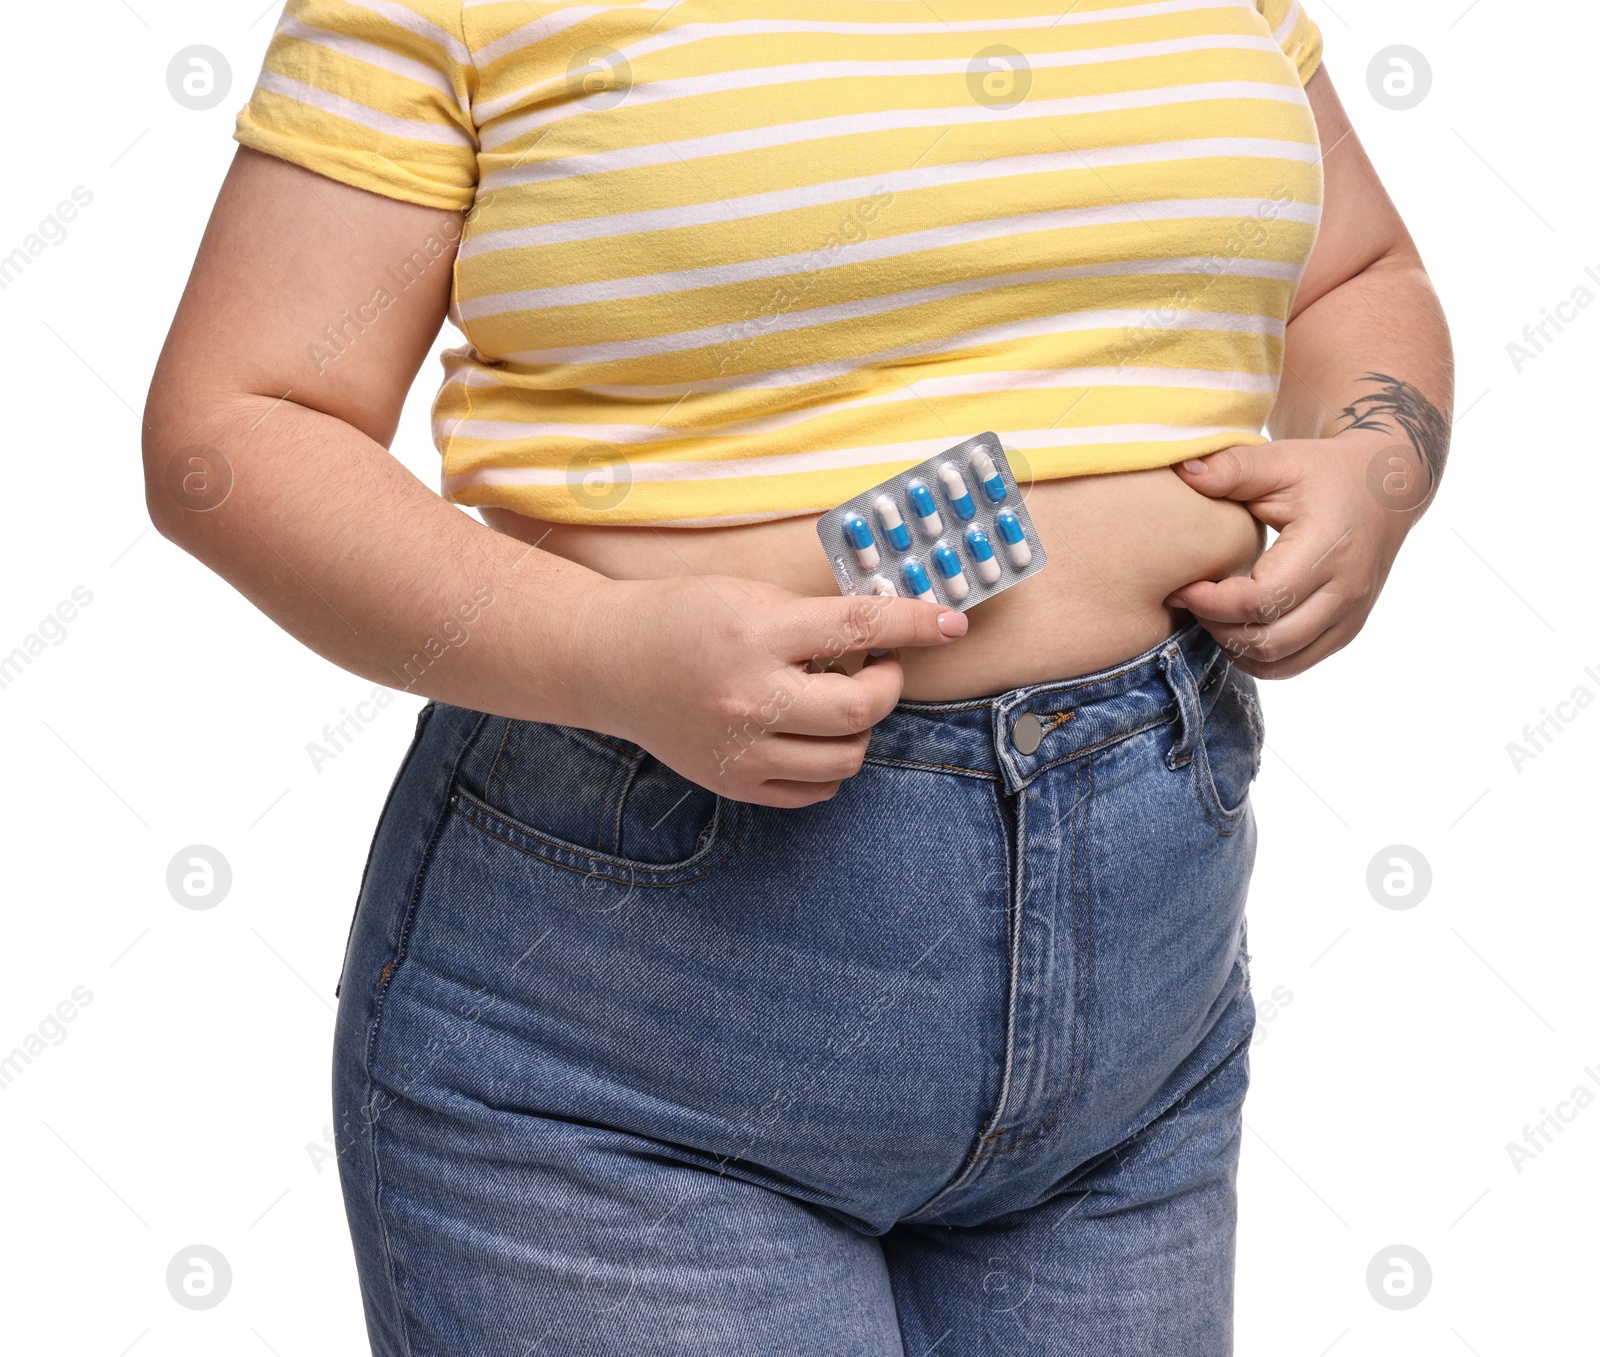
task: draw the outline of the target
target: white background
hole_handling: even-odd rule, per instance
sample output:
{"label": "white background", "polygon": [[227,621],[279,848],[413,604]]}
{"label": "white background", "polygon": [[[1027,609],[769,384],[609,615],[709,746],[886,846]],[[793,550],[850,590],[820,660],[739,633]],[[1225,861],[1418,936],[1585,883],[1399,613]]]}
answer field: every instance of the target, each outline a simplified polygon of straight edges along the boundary
{"label": "white background", "polygon": [[[8,435],[0,654],[82,585],[93,600],[0,696],[7,865],[0,975],[0,1054],[19,1042],[80,984],[94,998],[0,1096],[5,1178],[0,1304],[7,1351],[60,1354],[350,1354],[367,1350],[335,1167],[311,1154],[328,1122],[333,990],[368,840],[421,699],[402,696],[319,773],[305,747],[372,687],[312,655],[147,524],[136,413],[232,146],[230,135],[278,11],[225,0],[10,6],[3,102],[8,148],[0,254],[12,249],[79,184],[94,202],[0,297]],[[1248,1357],[1594,1352],[1599,1106],[1585,1110],[1519,1171],[1506,1148],[1581,1084],[1600,1094],[1592,792],[1600,703],[1516,771],[1506,745],[1579,684],[1600,697],[1593,522],[1598,473],[1592,413],[1600,306],[1585,312],[1518,374],[1506,346],[1600,268],[1592,156],[1597,25],[1589,5],[1407,0],[1306,0],[1325,33],[1328,69],[1423,253],[1451,318],[1460,376],[1454,445],[1442,495],[1406,546],[1375,615],[1355,644],[1302,677],[1264,687],[1269,749],[1255,795],[1262,842],[1250,906],[1255,985],[1262,1016],[1242,1164],[1238,1351]],[[164,884],[169,860],[191,843],[216,846],[233,866],[231,895],[211,911],[179,909]],[[199,1242],[223,1252],[235,1278],[225,1303],[203,1313],[179,1307],[165,1289],[168,1259]],[[192,43],[228,54],[234,91],[212,111],[187,111],[167,93],[168,61]],[[1365,886],[1369,861],[1393,843],[1415,848],[1432,864],[1433,888],[1414,909],[1382,909]],[[1367,64],[1392,43],[1425,53],[1434,85],[1419,107],[1393,112],[1368,93]],[[1434,1274],[1426,1300],[1400,1313],[1368,1294],[1368,1261],[1395,1243],[1421,1250]],[[429,360],[394,449],[427,485],[438,484],[426,413],[440,370]]]}

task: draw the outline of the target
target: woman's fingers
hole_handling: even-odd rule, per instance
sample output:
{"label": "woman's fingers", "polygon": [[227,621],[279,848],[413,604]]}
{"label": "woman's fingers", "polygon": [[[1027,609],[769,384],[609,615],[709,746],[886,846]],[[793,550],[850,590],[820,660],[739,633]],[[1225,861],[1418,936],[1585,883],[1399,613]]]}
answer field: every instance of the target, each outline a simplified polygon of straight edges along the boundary
{"label": "woman's fingers", "polygon": [[772,725],[777,732],[824,737],[852,736],[867,731],[891,712],[899,701],[905,672],[898,658],[892,653],[881,656],[869,656],[856,673],[850,676],[832,669],[819,674],[801,674],[799,681],[805,685],[801,694]]}
{"label": "woman's fingers", "polygon": [[785,661],[800,662],[864,650],[945,644],[965,634],[968,624],[966,616],[957,610],[914,599],[871,596],[799,599],[782,609],[772,642]]}
{"label": "woman's fingers", "polygon": [[806,783],[837,781],[850,777],[861,770],[871,732],[848,736],[826,737],[770,732],[763,737],[757,769],[766,773],[766,780],[790,780]]}
{"label": "woman's fingers", "polygon": [[831,799],[839,790],[842,782],[812,783],[778,779],[762,782],[755,794],[748,798],[756,803],[782,809],[799,809]]}
{"label": "woman's fingers", "polygon": [[1267,625],[1285,616],[1337,576],[1353,531],[1301,520],[1288,526],[1258,560],[1249,576],[1232,576],[1219,581],[1196,581],[1174,591],[1168,598],[1168,605],[1182,607],[1204,621],[1238,625],[1253,623]]}
{"label": "woman's fingers", "polygon": [[1230,499],[1251,505],[1257,517],[1277,528],[1287,521],[1274,512],[1278,498],[1293,491],[1308,477],[1308,440],[1276,440],[1253,445],[1236,445],[1199,458],[1186,460],[1172,468],[1187,485],[1208,497]]}
{"label": "woman's fingers", "polygon": [[[897,648],[948,644],[966,633],[969,621],[959,610],[912,599],[879,597],[805,598],[752,581],[732,580],[730,586],[745,605],[735,626],[715,614],[748,663],[721,674],[714,700],[719,728],[711,754],[726,795],[770,805],[807,805],[835,794],[841,782],[861,769],[873,726],[893,711],[900,699],[904,676]],[[865,651],[869,653],[855,673],[845,672],[840,658]]]}
{"label": "woman's fingers", "polygon": [[1272,666],[1293,656],[1312,645],[1339,619],[1345,601],[1334,589],[1323,588],[1277,619],[1266,623],[1252,621],[1241,623],[1203,621],[1206,629],[1235,663],[1241,666]]}
{"label": "woman's fingers", "polygon": [[1254,678],[1265,680],[1290,678],[1309,669],[1348,644],[1360,631],[1362,618],[1346,611],[1337,615],[1335,623],[1321,632],[1312,642],[1284,657],[1270,662],[1252,658],[1247,655],[1234,660],[1237,667]]}

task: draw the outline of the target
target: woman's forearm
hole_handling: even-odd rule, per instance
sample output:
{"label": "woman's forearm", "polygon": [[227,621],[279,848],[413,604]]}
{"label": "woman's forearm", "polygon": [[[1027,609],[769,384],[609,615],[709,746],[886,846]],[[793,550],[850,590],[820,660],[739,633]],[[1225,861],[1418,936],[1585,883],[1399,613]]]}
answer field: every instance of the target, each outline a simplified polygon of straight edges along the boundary
{"label": "woman's forearm", "polygon": [[[1404,241],[1361,266],[1362,228],[1383,214],[1342,202],[1319,282],[1346,271],[1344,280],[1313,295],[1288,326],[1279,398],[1267,423],[1272,442],[1228,449],[1177,468],[1186,483],[1207,496],[1239,500],[1280,535],[1257,561],[1248,579],[1199,581],[1173,593],[1168,602],[1191,610],[1243,670],[1258,678],[1290,678],[1353,640],[1376,601],[1407,532],[1430,504],[1445,467],[1453,402],[1453,367],[1448,327],[1434,289],[1391,207],[1388,224]],[[1368,207],[1388,204],[1369,172],[1364,192]]]}
{"label": "woman's forearm", "polygon": [[373,682],[487,712],[521,719],[572,722],[582,648],[576,641],[588,593],[603,576],[487,528],[421,485],[383,446],[342,420],[304,406],[245,394],[186,400],[159,376],[147,413],[145,460],[148,510],[160,532],[226,579],[273,620],[327,659]]}
{"label": "woman's forearm", "polygon": [[1454,393],[1452,349],[1441,304],[1419,257],[1411,250],[1395,250],[1309,304],[1288,326],[1280,396],[1267,425],[1274,439],[1325,438],[1351,430],[1368,431],[1408,445],[1421,460],[1423,482],[1414,498],[1419,498],[1439,482],[1447,458]]}

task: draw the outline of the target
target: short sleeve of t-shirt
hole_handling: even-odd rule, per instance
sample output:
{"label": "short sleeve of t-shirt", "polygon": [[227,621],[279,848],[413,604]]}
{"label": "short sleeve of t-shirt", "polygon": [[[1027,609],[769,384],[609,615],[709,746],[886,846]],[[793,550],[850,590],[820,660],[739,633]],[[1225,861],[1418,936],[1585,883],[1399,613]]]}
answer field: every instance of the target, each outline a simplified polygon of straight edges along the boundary
{"label": "short sleeve of t-shirt", "polygon": [[419,0],[287,0],[248,104],[238,114],[234,136],[240,143],[356,187],[427,206],[461,210],[471,207],[477,182],[477,139],[471,109],[476,73],[462,36],[461,3]]}
{"label": "short sleeve of t-shirt", "polygon": [[1271,27],[1275,39],[1298,72],[1301,85],[1306,84],[1315,72],[1322,58],[1322,35],[1316,24],[1307,16],[1298,0],[1256,0],[1256,6]]}

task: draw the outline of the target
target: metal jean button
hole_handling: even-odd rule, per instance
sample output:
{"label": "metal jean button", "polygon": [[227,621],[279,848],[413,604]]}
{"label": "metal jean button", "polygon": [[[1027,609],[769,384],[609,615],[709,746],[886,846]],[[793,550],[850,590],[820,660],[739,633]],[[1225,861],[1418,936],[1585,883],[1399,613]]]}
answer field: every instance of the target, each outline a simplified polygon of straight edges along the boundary
{"label": "metal jean button", "polygon": [[1022,714],[1012,724],[1010,738],[1015,748],[1024,755],[1030,755],[1038,749],[1042,741],[1044,731],[1042,724],[1038,717],[1031,712]]}

